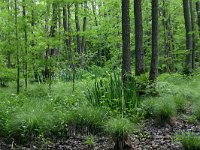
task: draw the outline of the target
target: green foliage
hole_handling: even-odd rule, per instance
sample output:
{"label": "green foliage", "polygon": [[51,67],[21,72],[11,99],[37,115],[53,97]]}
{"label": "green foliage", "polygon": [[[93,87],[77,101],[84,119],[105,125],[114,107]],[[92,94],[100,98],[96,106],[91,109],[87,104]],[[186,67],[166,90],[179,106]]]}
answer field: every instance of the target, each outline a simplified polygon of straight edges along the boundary
{"label": "green foliage", "polygon": [[197,122],[197,117],[194,115],[184,115],[183,117],[186,122],[190,124],[196,124]]}
{"label": "green foliage", "polygon": [[88,135],[87,137],[86,135],[85,142],[84,143],[90,147],[92,147],[96,144],[95,139],[96,138],[92,135]]}
{"label": "green foliage", "polygon": [[69,125],[76,126],[76,129],[74,129],[78,132],[84,132],[85,128],[86,129],[88,130],[86,132],[90,133],[94,133],[99,131],[101,128],[103,122],[105,118],[105,115],[103,111],[99,108],[88,105],[84,104],[86,105],[81,105],[68,112],[67,117],[66,115],[67,122]]}
{"label": "green foliage", "polygon": [[119,117],[115,117],[117,118],[111,118],[105,123],[104,128],[105,132],[112,136],[113,139],[115,143],[115,148],[113,149],[118,149],[123,150],[125,145],[125,141],[127,140],[128,136],[129,135],[134,132],[135,129],[136,131],[136,124],[131,123],[129,120],[130,119]]}
{"label": "green foliage", "polygon": [[11,137],[15,137],[16,139],[21,138],[22,142],[24,140],[28,140],[34,137],[34,136],[38,136],[42,134],[47,135],[49,135],[54,123],[54,119],[52,112],[51,113],[52,107],[46,102],[48,101],[43,102],[39,101],[40,100],[36,101],[33,100],[28,103],[25,103],[22,107],[17,109],[14,113],[10,114],[10,115],[6,122],[6,129],[10,136]]}
{"label": "green foliage", "polygon": [[159,123],[162,125],[166,124],[164,123],[169,123],[170,119],[175,116],[176,112],[176,106],[174,102],[172,101],[174,100],[169,99],[161,98],[163,99],[158,99],[158,102],[157,100],[154,106],[154,114],[153,114],[156,119],[158,119]]}
{"label": "green foliage", "polygon": [[124,99],[125,111],[134,108],[137,104],[136,84],[134,78],[135,77],[131,77],[127,85],[122,86],[122,83],[120,75],[116,73],[110,75],[108,73],[107,77],[108,76],[107,78],[95,79],[94,87],[92,89],[88,89],[88,94],[87,92],[86,96],[90,103],[94,105],[95,106],[101,106],[112,111],[119,112],[122,108],[122,99]]}
{"label": "green foliage", "polygon": [[0,85],[1,87],[5,87],[8,86],[8,82],[16,80],[15,79],[15,69],[12,69],[4,68],[0,66],[0,71],[1,69],[0,76]]}
{"label": "green foliage", "polygon": [[154,108],[156,101],[154,98],[148,98],[150,99],[145,99],[141,104],[141,106],[144,112],[144,116],[147,118],[152,117],[154,113]]}
{"label": "green foliage", "polygon": [[111,118],[106,122],[104,126],[105,130],[105,132],[109,134],[115,139],[125,139],[127,138],[129,134],[134,133],[132,132],[136,129],[136,125],[130,122],[129,119],[120,117],[115,117],[117,118]]}
{"label": "green foliage", "polygon": [[169,122],[172,117],[175,116],[176,112],[176,106],[174,102],[171,98],[172,97],[160,97],[158,98],[152,98],[144,100],[142,104],[143,107],[146,115],[144,116],[148,117],[152,117],[156,118],[158,122],[162,125],[164,125]]}
{"label": "green foliage", "polygon": [[199,121],[200,119],[200,101],[199,101],[195,103],[194,103],[192,107],[193,107],[193,113]]}
{"label": "green foliage", "polygon": [[185,112],[186,110],[187,105],[188,101],[187,100],[184,96],[179,95],[176,95],[172,96],[172,97],[175,103],[177,111],[180,112]]}
{"label": "green foliage", "polygon": [[177,134],[175,138],[178,142],[179,140],[183,146],[185,150],[199,150],[200,148],[200,135],[197,134],[192,132],[184,132],[186,133]]}

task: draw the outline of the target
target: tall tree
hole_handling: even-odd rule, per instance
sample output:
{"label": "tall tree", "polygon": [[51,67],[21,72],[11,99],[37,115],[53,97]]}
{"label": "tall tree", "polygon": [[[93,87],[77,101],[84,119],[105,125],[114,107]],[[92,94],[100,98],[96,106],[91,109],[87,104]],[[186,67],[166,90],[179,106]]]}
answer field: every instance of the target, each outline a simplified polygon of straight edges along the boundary
{"label": "tall tree", "polygon": [[170,3],[170,1],[163,0],[162,3],[162,10],[161,8],[162,16],[162,23],[164,31],[164,44],[163,42],[164,46],[165,62],[166,68],[165,68],[167,72],[169,72],[173,71],[173,57],[172,53],[173,47],[173,30],[171,26],[171,17],[169,9]]}
{"label": "tall tree", "polygon": [[75,3],[75,21],[76,27],[77,37],[76,38],[77,42],[76,40],[77,44],[76,42],[77,46],[77,51],[80,55],[81,53],[81,43],[80,32],[80,28],[79,13],[79,4],[77,3]]}
{"label": "tall tree", "polygon": [[25,76],[25,90],[27,90],[28,84],[28,37],[27,28],[26,17],[27,19],[26,12],[26,0],[23,0],[23,13],[24,25],[23,29],[24,27],[24,42],[25,56],[25,62],[24,66],[25,64],[24,70],[25,68],[25,74],[24,72]]}
{"label": "tall tree", "polygon": [[145,69],[144,58],[144,54],[143,37],[143,31],[142,14],[142,0],[134,0],[134,7],[135,23],[135,74],[139,76],[140,75],[143,73],[144,73]]}
{"label": "tall tree", "polygon": [[[84,64],[84,56],[86,44],[85,37],[85,35],[82,35],[81,51],[81,65],[83,68]],[[85,15],[84,13],[85,16],[83,18],[83,32],[87,31],[86,30],[87,24],[87,1],[85,1],[83,5],[84,11]]]}
{"label": "tall tree", "polygon": [[197,18],[198,28],[199,34],[200,36],[200,1],[198,1],[196,2],[196,6]]}
{"label": "tall tree", "polygon": [[19,53],[19,44],[18,29],[18,10],[17,6],[18,8],[17,4],[17,0],[15,0],[14,2],[15,8],[14,6],[15,10],[15,16],[14,14],[15,18],[15,39],[16,45],[17,59],[16,57],[17,61],[16,63],[17,65],[17,82],[16,80],[17,84],[17,94],[19,94],[20,90],[20,68]]}
{"label": "tall tree", "polygon": [[130,3],[129,0],[122,0],[122,50],[123,48],[122,57],[122,78],[123,82],[126,82],[128,76],[131,75],[131,62],[130,45],[130,24],[129,7]]}
{"label": "tall tree", "polygon": [[157,50],[159,50],[158,43],[158,0],[152,0],[152,51],[151,62],[150,77],[149,76],[150,81],[155,81],[158,75],[158,55],[159,51]]}
{"label": "tall tree", "polygon": [[184,73],[188,74],[192,72],[192,52],[191,54],[192,46],[192,35],[189,33],[192,31],[191,20],[190,11],[190,7],[189,0],[183,0],[183,4],[184,18],[185,22],[186,38],[186,49],[189,51],[187,55],[186,54],[185,66]]}
{"label": "tall tree", "polygon": [[195,30],[195,24],[194,15],[193,4],[192,0],[189,0],[190,10],[191,20],[191,24],[192,38],[192,68],[194,71],[195,67],[195,49],[196,45],[195,40],[195,32],[194,34]]}

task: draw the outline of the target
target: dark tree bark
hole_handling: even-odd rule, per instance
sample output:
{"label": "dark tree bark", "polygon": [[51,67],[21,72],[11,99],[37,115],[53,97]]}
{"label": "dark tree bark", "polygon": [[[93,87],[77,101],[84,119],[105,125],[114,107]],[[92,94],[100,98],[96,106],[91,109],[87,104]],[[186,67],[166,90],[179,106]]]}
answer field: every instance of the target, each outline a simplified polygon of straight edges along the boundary
{"label": "dark tree bark", "polygon": [[200,1],[197,1],[196,4],[197,18],[198,28],[199,34],[200,36]]}
{"label": "dark tree bark", "polygon": [[195,32],[194,34],[195,30],[195,24],[194,15],[193,4],[192,0],[189,0],[190,10],[191,19],[191,23],[192,37],[192,68],[194,71],[195,67],[195,46],[196,48],[195,41]]}
{"label": "dark tree bark", "polygon": [[173,33],[171,26],[170,12],[169,12],[168,8],[170,5],[170,1],[166,2],[166,0],[163,0],[162,13],[163,18],[162,21],[164,32],[164,46],[165,60],[166,68],[165,68],[168,73],[169,71],[169,73],[173,71],[173,60],[172,51],[173,47],[172,49],[173,43],[173,35],[172,31]]}
{"label": "dark tree bark", "polygon": [[[81,47],[81,65],[83,68],[84,64],[84,56],[86,44],[85,40],[85,36],[83,34],[82,38]],[[86,30],[87,24],[87,15],[86,17],[87,13],[86,10],[87,12],[87,2],[84,2],[83,6],[84,8],[85,15],[83,19],[83,32],[87,31]]]}
{"label": "dark tree bark", "polygon": [[20,68],[19,53],[19,46],[18,42],[19,44],[18,40],[19,42],[18,31],[18,13],[17,9],[18,11],[17,4],[17,0],[14,1],[15,9],[15,40],[16,44],[17,58],[16,57],[17,61],[17,77],[16,81],[17,85],[17,94],[19,94],[20,90]]}
{"label": "dark tree bark", "polygon": [[124,83],[126,82],[127,78],[127,77],[131,75],[131,62],[130,45],[130,24],[129,7],[130,3],[129,0],[122,0],[122,39],[123,43],[122,50],[123,48],[122,59],[122,79]]}
{"label": "dark tree bark", "polygon": [[75,20],[77,35],[76,39],[77,41],[77,51],[80,55],[81,53],[81,40],[79,32],[80,32],[80,25],[79,21],[80,23],[79,18],[79,10],[78,3],[75,3]]}
{"label": "dark tree bark", "polygon": [[158,0],[152,0],[152,51],[151,62],[150,77],[149,76],[150,81],[155,81],[158,75],[158,55],[159,51],[158,44]]}
{"label": "dark tree bark", "polygon": [[[48,44],[48,50],[47,48],[45,59],[46,57],[45,73],[44,71],[45,75],[45,79],[50,79],[50,81],[53,74],[52,69],[52,65],[53,65],[51,61],[49,65],[47,62],[47,60],[52,57],[56,54],[56,49],[51,47]],[[50,29],[49,38],[54,38],[55,36],[57,24],[58,17],[57,19],[58,13],[58,5],[55,3],[53,3],[52,6],[53,11],[52,13],[52,17]],[[46,23],[47,33],[48,31],[48,20]],[[49,7],[47,3],[47,10],[48,12],[50,8]]]}
{"label": "dark tree bark", "polygon": [[191,54],[192,46],[192,35],[190,33],[192,30],[191,23],[190,8],[189,4],[189,0],[183,0],[183,6],[184,16],[185,22],[186,38],[186,48],[189,52],[186,57],[185,64],[185,66],[184,73],[189,74],[192,72],[192,52]]}
{"label": "dark tree bark", "polygon": [[24,73],[25,77],[25,90],[27,90],[28,86],[28,37],[27,30],[26,15],[26,6],[25,2],[27,1],[23,0],[23,4],[24,2],[23,7],[23,12],[24,26],[24,42],[25,56],[25,65],[24,67],[25,71],[25,75]]}
{"label": "dark tree bark", "polygon": [[65,5],[64,4],[63,11],[63,25],[66,37],[65,40],[65,44],[67,57],[70,62],[71,60],[71,39],[70,32],[71,28],[70,30],[71,26],[70,23],[71,13],[70,9],[70,5],[69,3]]}
{"label": "dark tree bark", "polygon": [[143,32],[142,15],[142,9],[141,4],[142,6],[142,0],[134,0],[134,7],[135,23],[135,74],[138,76],[144,73],[145,69],[144,58],[144,54],[143,37]]}

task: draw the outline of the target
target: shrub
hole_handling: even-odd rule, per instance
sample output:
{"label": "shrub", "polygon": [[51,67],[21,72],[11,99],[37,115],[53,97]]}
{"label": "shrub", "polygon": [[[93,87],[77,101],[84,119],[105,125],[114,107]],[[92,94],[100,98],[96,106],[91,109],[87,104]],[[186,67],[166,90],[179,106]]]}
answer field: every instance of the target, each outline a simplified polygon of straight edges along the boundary
{"label": "shrub", "polygon": [[200,119],[200,101],[199,101],[195,103],[194,102],[193,109],[193,113],[199,121]]}
{"label": "shrub", "polygon": [[85,143],[88,147],[90,149],[94,146],[96,142],[95,141],[95,137],[93,135],[90,135],[86,136],[84,144]]}
{"label": "shrub", "polygon": [[[127,82],[129,84],[127,84],[122,87],[122,84],[121,77],[119,74],[115,73],[114,74],[110,74],[107,78],[95,79],[95,82],[93,88],[87,90],[89,91],[86,94],[86,96],[90,103],[95,106],[101,106],[105,108],[105,107],[111,110],[121,110],[122,103],[121,101],[122,97],[125,99],[124,104],[125,108],[130,109],[134,107],[137,103],[136,84],[135,78],[134,77],[130,77]],[[123,88],[123,92],[122,90]]]}
{"label": "shrub", "polygon": [[16,80],[15,79],[15,69],[4,68],[0,66],[0,71],[1,69],[0,76],[0,87],[4,87],[8,86],[8,82]]}
{"label": "shrub", "polygon": [[51,108],[48,108],[48,104],[37,101],[31,101],[28,103],[24,104],[22,108],[18,108],[15,112],[10,115],[6,122],[6,130],[10,136],[11,137],[15,138],[18,142],[25,142],[30,140],[34,137],[36,137],[42,134],[43,135],[49,135],[54,125],[53,126],[54,120],[53,115],[51,111]]}
{"label": "shrub", "polygon": [[178,142],[179,140],[183,146],[185,150],[199,150],[200,148],[200,135],[195,134],[197,133],[188,132],[184,132],[186,133],[177,134],[175,138]]}
{"label": "shrub", "polygon": [[144,111],[144,117],[147,118],[152,117],[154,113],[154,108],[156,101],[155,99],[151,98],[147,99],[145,99],[141,104],[142,108]]}
{"label": "shrub", "polygon": [[77,107],[73,109],[75,110],[70,111],[66,117],[67,117],[66,119],[68,123],[68,125],[76,127],[75,128],[74,130],[77,132],[83,132],[91,133],[98,132],[101,128],[101,126],[105,117],[103,111],[98,108],[91,106],[82,105]]}
{"label": "shrub", "polygon": [[197,119],[195,115],[185,115],[183,116],[185,121],[190,124],[196,124],[197,123]]}
{"label": "shrub", "polygon": [[161,125],[165,125],[166,123],[170,123],[171,118],[176,114],[176,107],[174,101],[171,99],[160,98],[159,100],[158,98],[156,102],[155,102],[153,115],[157,120],[160,124]]}
{"label": "shrub", "polygon": [[187,99],[183,96],[179,95],[175,95],[172,97],[176,105],[176,108],[178,112],[185,112],[186,110],[187,103]]}
{"label": "shrub", "polygon": [[106,132],[111,135],[115,143],[115,148],[113,149],[118,150],[123,150],[125,145],[125,141],[127,140],[129,134],[131,134],[134,130],[136,126],[132,123],[126,118],[116,117],[118,118],[110,118],[105,124],[104,129],[105,127],[105,132]]}

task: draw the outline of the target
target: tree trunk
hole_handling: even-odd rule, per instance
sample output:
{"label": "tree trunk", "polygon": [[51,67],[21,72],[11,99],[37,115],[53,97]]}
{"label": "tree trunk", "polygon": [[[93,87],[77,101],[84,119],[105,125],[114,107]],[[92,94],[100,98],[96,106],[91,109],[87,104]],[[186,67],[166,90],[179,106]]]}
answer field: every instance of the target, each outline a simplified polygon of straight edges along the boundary
{"label": "tree trunk", "polygon": [[17,5],[17,0],[14,1],[15,5],[15,37],[16,39],[15,40],[16,44],[17,58],[16,57],[17,61],[17,81],[16,79],[17,85],[17,94],[19,94],[20,90],[20,68],[19,53],[19,44],[18,40],[19,42],[18,31],[18,13],[17,8],[18,10]]}
{"label": "tree trunk", "polygon": [[[82,36],[81,51],[81,65],[83,68],[84,64],[84,56],[86,43],[85,40],[85,35]],[[87,2],[84,2],[84,7],[83,5],[84,9],[85,15],[83,19],[83,34],[86,30],[87,22],[87,15],[86,17],[87,13],[86,10],[87,12]]]}
{"label": "tree trunk", "polygon": [[138,76],[144,73],[145,69],[144,58],[144,54],[143,37],[143,32],[142,15],[142,9],[141,4],[142,6],[142,0],[134,0],[134,7],[135,23],[135,74]]}
{"label": "tree trunk", "polygon": [[197,18],[198,27],[199,35],[200,37],[200,1],[197,1],[196,4]]}
{"label": "tree trunk", "polygon": [[26,2],[27,1],[23,0],[23,4],[24,2],[23,7],[23,12],[24,26],[24,42],[25,56],[25,92],[27,90],[28,86],[28,36],[27,31],[26,16]]}
{"label": "tree trunk", "polygon": [[195,41],[195,26],[194,13],[192,0],[189,0],[190,9],[191,21],[191,26],[192,36],[191,34],[192,38],[192,68],[194,71],[195,67],[195,46],[196,48]]}
{"label": "tree trunk", "polygon": [[79,17],[79,10],[78,3],[75,3],[75,21],[77,34],[76,41],[77,39],[76,43],[77,41],[77,51],[80,55],[81,53],[81,45],[80,32],[79,34],[80,30]]}
{"label": "tree trunk", "polygon": [[122,54],[122,79],[124,83],[126,82],[127,78],[127,77],[131,75],[131,62],[130,45],[130,24],[129,7],[130,3],[129,0],[122,0],[122,43],[123,41],[122,46],[123,51]]}
{"label": "tree trunk", "polygon": [[154,82],[156,79],[158,75],[158,52],[159,54],[158,49],[159,51],[158,46],[158,0],[152,0],[152,49],[151,64],[150,75],[149,79]]}
{"label": "tree trunk", "polygon": [[165,57],[165,64],[166,66],[165,71],[169,72],[169,73],[173,71],[173,60],[172,51],[173,41],[172,43],[173,39],[172,39],[173,34],[172,31],[173,33],[171,26],[170,13],[168,9],[169,5],[170,7],[170,2],[171,1],[167,2],[164,0],[163,0],[162,13],[163,18],[162,21],[163,26],[164,30],[164,47],[165,51],[164,49]]}
{"label": "tree trunk", "polygon": [[187,0],[183,0],[183,4],[184,16],[185,22],[186,38],[186,48],[189,52],[189,55],[188,53],[186,57],[185,66],[184,73],[189,74],[192,72],[192,52],[191,54],[192,46],[192,35],[190,33],[192,30],[191,23],[190,10],[189,1]]}
{"label": "tree trunk", "polygon": [[92,2],[92,9],[94,17],[95,25],[96,26],[98,26],[97,16],[96,11],[96,6],[95,2]]}

